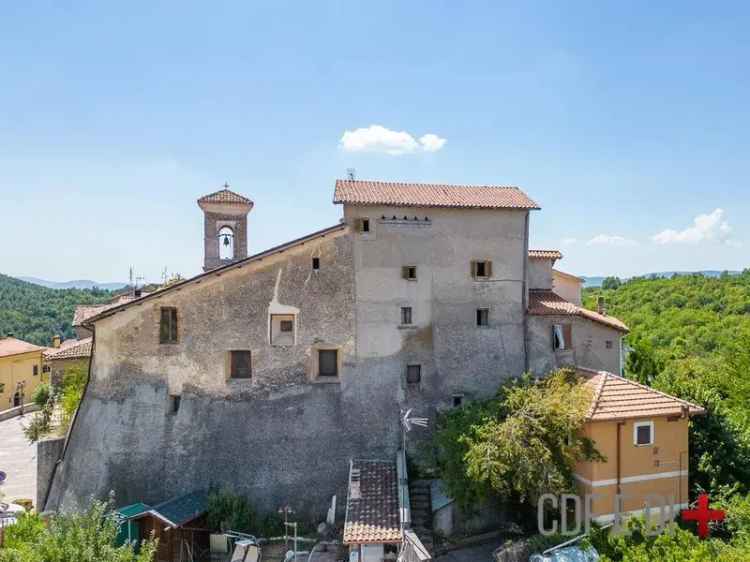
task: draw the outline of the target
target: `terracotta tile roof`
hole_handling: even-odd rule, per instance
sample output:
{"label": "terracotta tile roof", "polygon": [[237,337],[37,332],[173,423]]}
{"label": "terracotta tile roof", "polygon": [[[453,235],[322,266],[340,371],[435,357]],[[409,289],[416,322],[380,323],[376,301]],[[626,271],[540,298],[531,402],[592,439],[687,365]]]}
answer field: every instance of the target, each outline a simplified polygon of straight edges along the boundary
{"label": "terracotta tile roof", "polygon": [[87,358],[91,356],[92,346],[92,338],[88,337],[80,340],[72,339],[63,341],[59,348],[49,348],[44,354],[46,360],[50,361],[68,359],[72,359]]}
{"label": "terracotta tile roof", "polygon": [[528,313],[531,315],[558,315],[577,316],[591,320],[615,329],[625,333],[629,332],[629,328],[620,320],[611,316],[600,314],[577,305],[566,300],[550,290],[529,290],[529,298]]}
{"label": "terracotta tile roof", "polygon": [[36,351],[42,351],[47,348],[39,346],[11,337],[0,337],[0,357],[4,357]]}
{"label": "terracotta tile roof", "polygon": [[[124,305],[138,299],[131,294],[123,294],[115,297],[108,303],[93,305],[77,305],[74,311],[73,324],[74,327],[83,325],[85,321],[109,309]],[[142,292],[140,298],[145,297],[151,293],[146,292]]]}
{"label": "terracotta tile roof", "polygon": [[691,416],[704,414],[705,410],[699,406],[661,392],[649,387],[606,371],[596,371],[578,367],[577,372],[586,379],[586,383],[593,391],[592,403],[588,415],[588,419],[594,421],[618,420],[658,416],[667,416],[680,415],[684,413]]}
{"label": "terracotta tile roof", "polygon": [[198,203],[216,203],[233,204],[252,205],[253,201],[226,188],[204,196],[198,199]]}
{"label": "terracotta tile roof", "polygon": [[498,208],[519,209],[539,209],[539,206],[517,187],[484,185],[476,186],[390,182],[359,180],[337,180],[335,186],[334,203],[346,203],[356,205],[378,205],[420,207]]}
{"label": "terracotta tile roof", "polygon": [[383,543],[397,543],[401,541],[397,473],[395,462],[387,461],[351,460],[350,475],[343,540],[344,544]]}
{"label": "terracotta tile roof", "polygon": [[534,249],[528,251],[528,257],[532,259],[544,259],[559,260],[563,258],[563,256],[559,250],[540,250]]}

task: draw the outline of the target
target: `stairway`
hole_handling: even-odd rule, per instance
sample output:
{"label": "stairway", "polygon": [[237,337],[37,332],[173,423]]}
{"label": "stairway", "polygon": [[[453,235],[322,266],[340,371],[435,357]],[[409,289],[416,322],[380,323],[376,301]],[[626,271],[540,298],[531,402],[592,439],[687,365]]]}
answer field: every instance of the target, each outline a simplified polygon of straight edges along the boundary
{"label": "stairway", "polygon": [[434,539],[432,523],[432,510],[430,488],[430,480],[415,480],[410,482],[409,487],[409,493],[411,513],[412,529],[425,547],[432,555],[434,552]]}

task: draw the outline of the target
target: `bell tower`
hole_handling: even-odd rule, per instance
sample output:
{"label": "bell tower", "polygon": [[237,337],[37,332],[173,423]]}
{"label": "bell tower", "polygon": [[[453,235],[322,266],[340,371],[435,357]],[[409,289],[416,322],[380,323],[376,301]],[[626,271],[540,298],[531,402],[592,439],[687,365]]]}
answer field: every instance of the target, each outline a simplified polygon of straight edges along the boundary
{"label": "bell tower", "polygon": [[243,259],[247,257],[247,216],[254,205],[253,201],[229,190],[229,185],[225,183],[223,189],[199,198],[197,202],[204,214],[204,263],[203,270],[207,271]]}

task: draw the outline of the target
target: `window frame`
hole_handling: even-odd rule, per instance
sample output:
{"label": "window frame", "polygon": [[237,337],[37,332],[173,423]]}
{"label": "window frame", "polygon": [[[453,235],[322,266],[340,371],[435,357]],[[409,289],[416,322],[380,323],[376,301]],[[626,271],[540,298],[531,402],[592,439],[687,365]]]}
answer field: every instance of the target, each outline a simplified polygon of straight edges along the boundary
{"label": "window frame", "polygon": [[170,394],[169,396],[170,400],[169,405],[169,414],[174,415],[178,414],[181,404],[181,394]]}
{"label": "window frame", "polygon": [[[331,380],[338,379],[340,375],[340,368],[339,364],[340,358],[340,350],[337,348],[317,348],[316,353],[317,367],[316,378],[321,378],[325,380]],[[323,373],[321,368],[322,364],[321,358],[323,354],[327,354],[332,352],[334,356],[335,373],[331,374]]]}
{"label": "window frame", "polygon": [[[488,280],[492,278],[493,273],[492,264],[492,260],[488,259],[481,259],[477,260],[472,260],[470,263],[470,271],[471,277],[475,280]],[[484,271],[482,275],[479,274],[479,269],[481,263]]]}
{"label": "window frame", "polygon": [[[405,376],[406,384],[410,386],[417,386],[421,384],[422,372],[422,365],[419,363],[410,363],[406,365],[406,369]],[[418,379],[415,381],[410,381],[410,370],[416,368],[417,370]]]}
{"label": "window frame", "polygon": [[[648,421],[634,422],[633,427],[633,440],[634,446],[639,447],[646,447],[653,446],[655,441],[654,423],[652,419]],[[644,427],[649,427],[649,438],[650,438],[648,443],[638,443],[638,433],[639,429]]]}
{"label": "window frame", "polygon": [[[409,306],[400,306],[400,326],[414,326],[414,320],[413,307]],[[408,319],[408,322],[404,321]]]}
{"label": "window frame", "polygon": [[316,256],[312,257],[312,270],[315,271],[319,271],[320,269],[320,258]]}
{"label": "window frame", "polygon": [[[230,380],[252,380],[253,376],[253,371],[252,350],[246,349],[234,349],[228,351],[228,369],[227,378]],[[247,362],[248,372],[247,376],[237,376],[235,369],[235,354],[241,354],[239,353],[247,354],[248,360]]]}
{"label": "window frame", "polygon": [[[489,307],[481,307],[476,309],[476,326],[485,328],[489,327],[490,323],[489,314],[490,311]],[[481,322],[483,318],[484,322]]]}
{"label": "window frame", "polygon": [[[573,349],[572,340],[572,323],[554,323],[552,326],[552,341],[553,351],[557,352],[562,351],[571,350]],[[562,344],[558,346],[558,338]]]}
{"label": "window frame", "polygon": [[39,374],[39,365],[36,364],[32,366],[32,376],[38,376]]}
{"label": "window frame", "polygon": [[402,267],[402,278],[408,281],[417,281],[417,265],[406,265]]}
{"label": "window frame", "polygon": [[463,394],[453,394],[452,397],[452,407],[455,408],[459,408],[463,406],[464,396]]}
{"label": "window frame", "polygon": [[[170,345],[179,343],[179,319],[177,307],[170,306],[160,307],[159,332],[159,345]],[[166,326],[166,335],[165,332],[165,313],[168,314]]]}

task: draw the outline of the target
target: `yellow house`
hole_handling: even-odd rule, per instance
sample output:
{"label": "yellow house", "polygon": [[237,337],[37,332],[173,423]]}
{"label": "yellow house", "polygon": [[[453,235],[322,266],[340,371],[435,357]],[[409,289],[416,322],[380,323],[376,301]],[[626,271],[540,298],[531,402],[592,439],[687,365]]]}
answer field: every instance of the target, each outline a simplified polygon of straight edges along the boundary
{"label": "yellow house", "polygon": [[29,403],[36,388],[44,379],[42,355],[46,348],[34,345],[12,337],[0,337],[0,411]]}
{"label": "yellow house", "polygon": [[654,511],[665,505],[676,514],[688,505],[688,458],[689,444],[688,429],[690,417],[706,413],[701,407],[608,372],[578,368],[579,373],[586,378],[593,392],[592,402],[583,433],[595,442],[597,450],[606,457],[606,462],[583,462],[578,464],[575,475],[582,498],[590,497],[591,517],[600,522],[611,521],[616,513],[641,514],[648,505]]}

